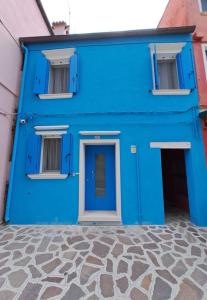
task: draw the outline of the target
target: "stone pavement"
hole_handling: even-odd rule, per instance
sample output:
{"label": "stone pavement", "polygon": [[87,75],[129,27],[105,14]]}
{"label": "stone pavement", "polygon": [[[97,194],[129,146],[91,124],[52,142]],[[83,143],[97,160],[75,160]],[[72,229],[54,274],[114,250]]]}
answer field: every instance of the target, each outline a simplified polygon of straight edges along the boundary
{"label": "stone pavement", "polygon": [[171,219],[166,226],[37,226],[0,226],[0,300],[21,299],[19,300],[54,299],[70,300],[83,299],[91,300],[102,299],[163,300],[167,299],[186,300],[191,300],[207,299],[207,229],[195,227],[183,219],[179,221]]}

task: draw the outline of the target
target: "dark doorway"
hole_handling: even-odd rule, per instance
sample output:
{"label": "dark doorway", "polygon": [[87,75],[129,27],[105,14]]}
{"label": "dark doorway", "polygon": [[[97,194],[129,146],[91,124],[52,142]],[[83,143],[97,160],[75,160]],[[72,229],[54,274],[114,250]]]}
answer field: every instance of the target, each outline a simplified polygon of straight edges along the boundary
{"label": "dark doorway", "polygon": [[180,149],[162,149],[161,152],[162,167],[163,187],[163,192],[165,213],[166,221],[170,221],[170,219],[185,218],[189,218],[189,210],[188,193],[186,172],[185,159],[185,155],[184,150]]}

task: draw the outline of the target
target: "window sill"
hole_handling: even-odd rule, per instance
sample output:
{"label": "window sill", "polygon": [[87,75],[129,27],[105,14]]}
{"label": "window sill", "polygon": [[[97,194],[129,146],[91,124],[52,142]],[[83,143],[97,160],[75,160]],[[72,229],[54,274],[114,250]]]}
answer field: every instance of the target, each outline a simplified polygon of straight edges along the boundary
{"label": "window sill", "polygon": [[64,99],[71,98],[73,97],[73,93],[62,93],[58,94],[40,94],[38,95],[39,99],[45,100],[50,99]]}
{"label": "window sill", "polygon": [[46,173],[44,174],[30,174],[26,175],[31,179],[35,179],[33,180],[40,179],[66,179],[68,176],[68,174],[51,173]]}
{"label": "window sill", "polygon": [[190,89],[163,89],[157,90],[153,89],[152,92],[153,95],[189,95],[191,91]]}

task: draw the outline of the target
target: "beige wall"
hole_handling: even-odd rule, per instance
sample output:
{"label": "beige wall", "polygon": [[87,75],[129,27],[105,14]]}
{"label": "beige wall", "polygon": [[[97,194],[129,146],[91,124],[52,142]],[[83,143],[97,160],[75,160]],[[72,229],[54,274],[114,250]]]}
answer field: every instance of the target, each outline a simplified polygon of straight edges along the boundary
{"label": "beige wall", "polygon": [[[22,56],[22,52],[18,41],[19,37],[46,35],[50,35],[48,29],[37,5],[35,0],[0,0],[0,223],[3,219],[5,202],[4,204],[6,182],[8,177],[9,167],[9,160],[12,136],[11,132],[13,120],[13,113],[18,103],[19,88],[21,76]],[[1,113],[6,112],[6,116]]]}

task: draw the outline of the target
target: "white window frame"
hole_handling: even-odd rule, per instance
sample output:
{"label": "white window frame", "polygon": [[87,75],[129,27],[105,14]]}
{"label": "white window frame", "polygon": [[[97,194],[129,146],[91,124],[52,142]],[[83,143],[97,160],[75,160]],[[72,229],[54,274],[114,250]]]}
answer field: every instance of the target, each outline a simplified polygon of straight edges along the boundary
{"label": "white window frame", "polygon": [[153,87],[152,94],[155,95],[159,96],[164,95],[189,95],[190,93],[190,89],[156,89],[155,84],[155,72],[153,59],[153,55],[155,52],[155,48],[158,55],[162,55],[169,56],[169,54],[177,56],[176,55],[181,52],[186,43],[155,43],[149,45],[151,56],[152,78],[153,78]]}
{"label": "white window frame", "polygon": [[54,126],[36,126],[34,127],[36,136],[37,135],[41,135],[42,137],[41,145],[40,162],[40,170],[39,174],[28,174],[27,176],[31,179],[66,179],[68,176],[68,174],[62,174],[59,172],[42,172],[43,158],[43,153],[44,141],[43,143],[44,138],[59,138],[61,139],[64,134],[67,134],[67,129],[70,127],[67,125],[56,125]]}
{"label": "white window frame", "polygon": [[[64,48],[66,49],[62,49],[46,50],[42,51],[42,53],[48,61],[49,61],[50,65],[69,65],[69,61],[70,57],[74,54],[75,50],[74,48]],[[59,93],[53,94],[49,93],[47,94],[40,94],[38,95],[40,99],[44,100],[51,99],[69,99],[73,97],[73,93]],[[49,90],[50,80],[50,74],[49,72],[48,88]]]}
{"label": "white window frame", "polygon": [[207,57],[206,53],[207,49],[207,42],[206,44],[202,44],[201,46],[202,48],[203,58],[205,73],[206,79],[207,81]]}
{"label": "white window frame", "polygon": [[201,0],[198,0],[198,2],[200,13],[207,14],[207,11],[203,11],[202,7],[202,3]]}
{"label": "white window frame", "polygon": [[[120,167],[120,143],[119,139],[83,139],[80,140],[79,169],[79,211],[78,222],[116,222],[121,223],[121,190]],[[115,168],[116,200],[116,211],[89,211],[85,210],[85,145],[115,145]]]}

